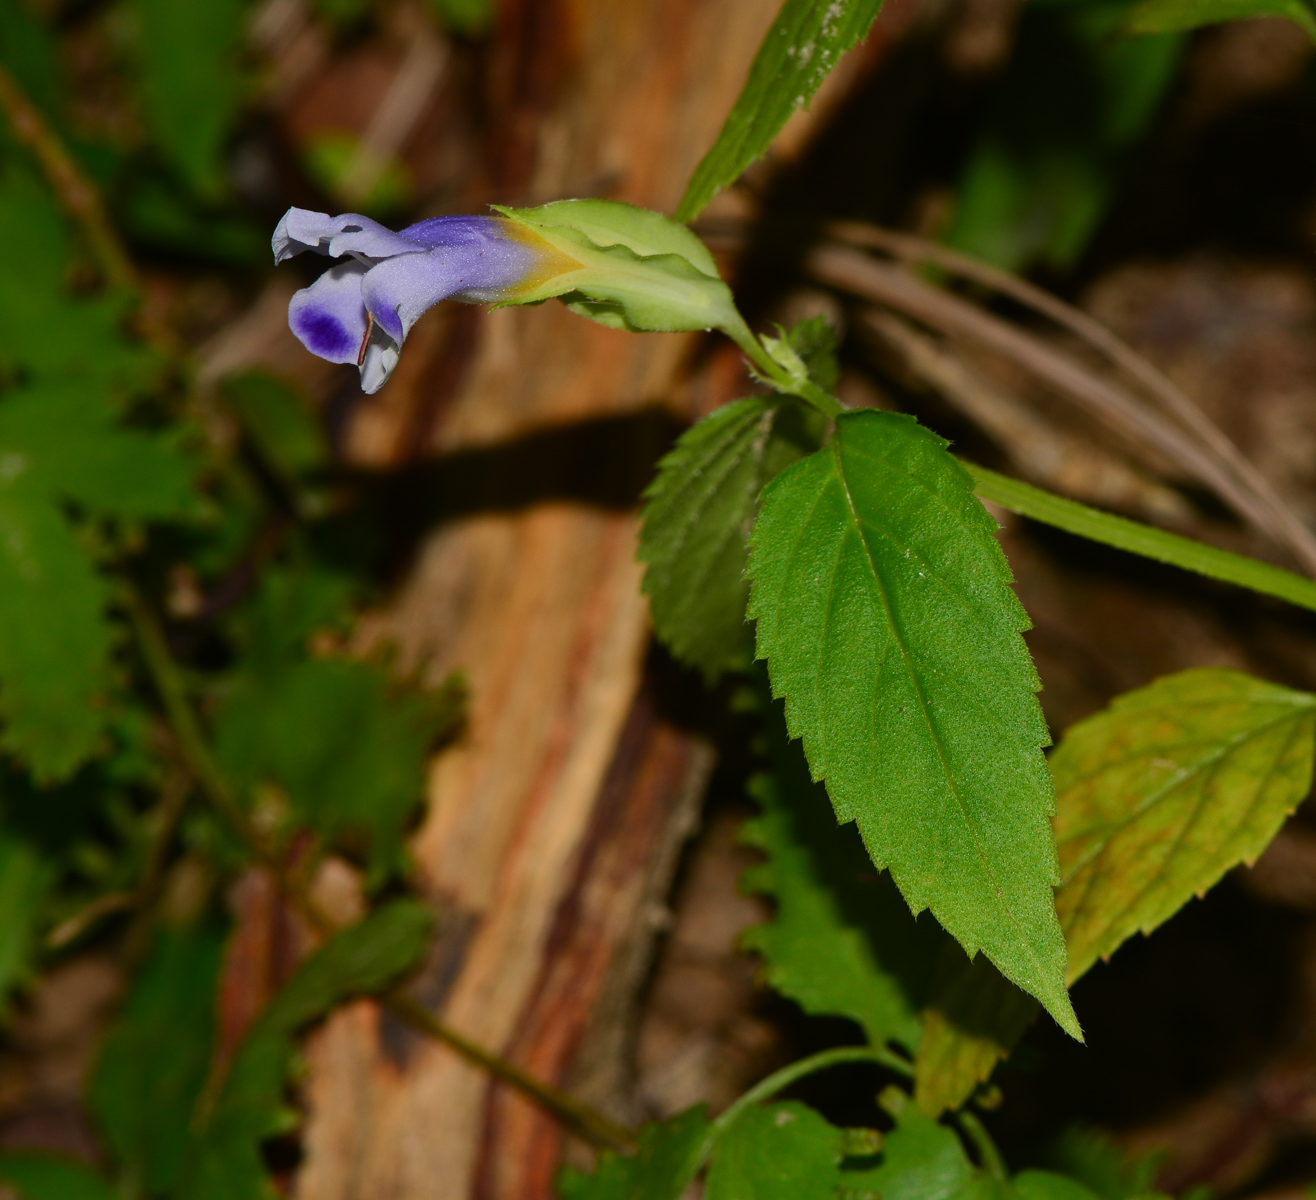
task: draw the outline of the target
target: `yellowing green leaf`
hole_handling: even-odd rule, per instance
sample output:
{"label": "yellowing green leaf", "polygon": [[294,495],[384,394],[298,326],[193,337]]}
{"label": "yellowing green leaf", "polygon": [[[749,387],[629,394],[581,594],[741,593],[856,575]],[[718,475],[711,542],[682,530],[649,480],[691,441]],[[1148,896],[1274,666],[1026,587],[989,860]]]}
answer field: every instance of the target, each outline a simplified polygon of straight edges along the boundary
{"label": "yellowing green leaf", "polygon": [[1231,669],[1195,669],[1173,675],[1118,698],[1109,708],[1071,728],[1050,759],[1058,796],[1055,831],[1064,881],[1055,898],[1069,945],[1069,978],[1074,980],[1136,932],[1149,933],[1237,864],[1254,861],[1309,790],[1312,776],[1316,697],[1273,685]]}
{"label": "yellowing green leaf", "polygon": [[729,184],[764,153],[793,112],[806,105],[845,52],[865,36],[882,7],[882,0],[786,0],[758,51],[744,87],[713,146],[697,166],[678,209],[678,218],[686,222],[695,219],[716,193]]}
{"label": "yellowing green leaf", "polygon": [[1005,979],[983,955],[970,962],[958,947],[950,944],[943,952],[923,1016],[923,1032],[915,1062],[915,1100],[923,1114],[935,1118],[946,1110],[962,1107],[979,1085],[987,1080],[998,1062],[1008,1056],[1038,1012],[1037,1002]]}
{"label": "yellowing green leaf", "polygon": [[1049,740],[1035,696],[1038,680],[1020,635],[1029,622],[1010,588],[1010,573],[994,536],[995,524],[972,493],[972,480],[946,451],[944,442],[906,417],[870,410],[840,416],[831,445],[787,469],[765,488],[750,547],[751,615],[758,620],[758,654],[767,658],[774,694],[785,697],[789,732],[802,739],[812,772],[824,781],[840,822],[855,820],[874,864],[887,868],[915,912],[927,907],[969,953],[982,949],[1006,977],[1039,998],[1066,1030],[1079,1034],[1064,984],[1065,948],[1051,896],[1058,874],[1049,824],[1054,797],[1041,748]]}

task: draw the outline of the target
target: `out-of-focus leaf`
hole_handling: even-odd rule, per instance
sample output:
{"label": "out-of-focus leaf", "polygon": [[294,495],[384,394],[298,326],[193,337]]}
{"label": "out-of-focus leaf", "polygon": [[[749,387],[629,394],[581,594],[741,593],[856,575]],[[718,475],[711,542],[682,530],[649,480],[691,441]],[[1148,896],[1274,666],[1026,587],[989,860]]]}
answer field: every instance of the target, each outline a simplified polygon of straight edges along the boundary
{"label": "out-of-focus leaf", "polygon": [[454,32],[466,36],[477,36],[487,33],[492,27],[496,14],[496,0],[429,0],[431,7],[445,27]]}
{"label": "out-of-focus leaf", "polygon": [[109,592],[58,505],[71,499],[95,514],[143,519],[187,517],[199,511],[190,479],[196,467],[161,436],[118,427],[113,408],[101,390],[65,384],[32,387],[0,396],[0,711],[6,719],[2,745],[28,763],[40,781],[63,779],[93,752],[103,732],[112,633],[104,614]]}
{"label": "out-of-focus leaf", "polygon": [[123,296],[72,297],[65,283],[74,252],[68,228],[49,191],[22,159],[15,156],[0,163],[0,227],[22,231],[22,236],[9,239],[5,256],[5,269],[0,275],[0,371],[30,373],[41,380],[75,379],[88,384],[141,382],[152,365],[152,357],[120,336],[120,326],[127,311]]}
{"label": "out-of-focus leaf", "polygon": [[120,1200],[119,1195],[103,1177],[85,1164],[59,1155],[36,1152],[7,1151],[0,1154],[0,1179],[14,1187],[22,1200]]}
{"label": "out-of-focus leaf", "polygon": [[923,1016],[923,1034],[915,1061],[915,1099],[922,1113],[935,1118],[946,1110],[959,1108],[1013,1049],[1038,1012],[1037,1002],[1005,979],[983,955],[970,962],[957,945],[948,945],[943,952]]}
{"label": "out-of-focus leaf", "polygon": [[405,825],[423,798],[425,761],[436,734],[453,723],[458,711],[455,695],[400,692],[393,688],[386,672],[376,665],[347,658],[306,659],[269,675],[249,675],[238,681],[228,696],[216,728],[216,750],[227,776],[244,788],[271,782],[285,791],[295,815],[331,841],[348,834],[366,838],[369,846],[369,886],[377,886],[403,865]]}
{"label": "out-of-focus leaf", "polygon": [[222,945],[221,932],[212,927],[164,929],[146,965],[138,975],[123,1010],[106,1037],[89,1086],[89,1102],[117,1158],[138,1186],[151,1196],[167,1196],[179,1182],[186,1161],[194,1109],[209,1070],[216,1022],[215,995]]}
{"label": "out-of-focus leaf", "polygon": [[224,150],[245,90],[237,59],[245,10],[242,0],[209,0],[182,4],[174,0],[131,0],[137,19],[142,64],[141,97],[148,126],[164,153],[199,196],[217,200],[225,191]]}
{"label": "out-of-focus leaf", "polygon": [[[337,195],[357,157],[361,143],[357,135],[346,131],[325,130],[311,134],[301,146],[301,158],[308,175],[326,194]],[[416,187],[408,167],[401,158],[394,157],[385,161],[364,199],[355,200],[355,209],[381,220],[410,206],[414,202]]]}
{"label": "out-of-focus leaf", "polygon": [[954,246],[1012,270],[1024,270],[1040,262],[1062,270],[1072,265],[1083,251],[1119,187],[1128,154],[1147,130],[1177,70],[1183,39],[1164,37],[1129,40],[1114,36],[1128,8],[1119,0],[1041,0],[1024,10],[1014,55],[987,113],[981,133],[959,183],[954,219],[945,239]]}
{"label": "out-of-focus leaf", "polygon": [[48,783],[67,777],[96,749],[103,732],[112,632],[104,614],[109,590],[78,543],[69,524],[45,497],[29,488],[0,482],[0,715],[5,720],[0,745],[27,764],[39,782]]}
{"label": "out-of-focus leaf", "polygon": [[1129,34],[1149,34],[1183,32],[1212,24],[1266,16],[1284,17],[1296,22],[1316,41],[1316,17],[1311,6],[1303,0],[1143,0],[1127,12],[1123,28]]}
{"label": "out-of-focus leaf", "polygon": [[1155,1152],[1133,1160],[1107,1136],[1095,1130],[1081,1127],[1070,1127],[1061,1134],[1047,1156],[1047,1165],[1082,1184],[1103,1200],[1162,1200],[1162,1193],[1155,1191],[1154,1182],[1163,1156]]}
{"label": "out-of-focus leaf", "polygon": [[114,211],[125,235],[134,241],[191,259],[238,266],[264,265],[269,253],[269,232],[246,217],[197,200],[183,185],[160,173],[134,167],[114,190]]}
{"label": "out-of-focus leaf", "polygon": [[718,1141],[705,1186],[705,1200],[834,1200],[843,1179],[839,1168],[843,1157],[844,1132],[828,1123],[814,1110],[799,1102],[779,1102],[743,1112]]}
{"label": "out-of-focus leaf", "polygon": [[36,943],[36,931],[54,876],[54,866],[44,859],[32,845],[5,832],[0,832],[0,1016],[4,1015],[12,989],[30,978]]}
{"label": "out-of-focus leaf", "polygon": [[0,62],[11,72],[26,96],[49,116],[57,116],[62,108],[62,80],[55,40],[48,27],[37,20],[26,4],[13,0],[0,6]]}
{"label": "out-of-focus leaf", "polygon": [[747,167],[762,156],[793,112],[806,105],[845,52],[865,37],[882,6],[882,0],[786,0],[756,55],[746,83],[716,141],[695,170],[677,212],[678,219],[689,222],[698,216],[717,192],[736,180]]}
{"label": "out-of-focus leaf", "polygon": [[1231,669],[1194,669],[1169,676],[1117,698],[1109,708],[1072,727],[1050,759],[1057,786],[1056,837],[1064,881],[1055,899],[1069,945],[1069,978],[1074,980],[1136,932],[1149,933],[1240,862],[1253,862],[1308,792],[1312,781],[1316,696],[1279,687]]}
{"label": "out-of-focus leaf", "polygon": [[1011,1180],[1010,1193],[1019,1200],[1098,1200],[1093,1192],[1077,1180],[1055,1173],[1035,1169],[1021,1172]]}
{"label": "out-of-focus leaf", "polygon": [[698,1171],[712,1129],[702,1104],[664,1121],[650,1123],[640,1131],[638,1149],[634,1155],[628,1156],[606,1151],[601,1154],[595,1172],[589,1175],[570,1169],[563,1170],[557,1179],[557,1190],[562,1200],[678,1200]]}
{"label": "out-of-focus leaf", "polygon": [[638,558],[647,564],[643,590],[650,596],[655,630],[679,660],[701,669],[710,684],[726,671],[747,669],[753,655],[752,632],[744,616],[750,587],[744,576],[748,539],[762,485],[791,463],[821,445],[820,418],[797,403],[776,396],[744,398],[721,407],[686,432],[659,465],[659,473],[647,490]]}
{"label": "out-of-focus leaf", "polygon": [[355,926],[341,932],[310,956],[258,1017],[231,1062],[212,1109],[198,1127],[187,1156],[181,1197],[186,1200],[276,1200],[277,1194],[269,1182],[260,1153],[261,1142],[286,1130],[297,1118],[284,1104],[283,1093],[294,1050],[293,1034],[350,997],[380,991],[414,965],[424,953],[432,923],[432,912],[416,900],[398,900],[381,907]]}
{"label": "out-of-focus leaf", "polygon": [[856,821],[873,862],[890,872],[915,913],[927,907],[970,954],[982,948],[1003,974],[1040,999],[1067,1032],[1080,1034],[1064,985],[1065,947],[1051,896],[1058,874],[1048,819],[1054,795],[1041,749],[1049,739],[1034,693],[1039,683],[1021,636],[1029,621],[1010,588],[1011,575],[994,535],[995,524],[972,493],[972,480],[937,437],[904,416],[868,410],[839,416],[830,446],[788,468],[765,488],[750,544],[751,616],[758,620],[758,654],[767,658],[774,693],[785,697],[789,731],[802,739],[813,775],[824,780],[839,822]]}
{"label": "out-of-focus leaf", "polygon": [[959,951],[934,923],[914,921],[889,878],[876,872],[854,827],[837,825],[824,789],[811,780],[798,743],[788,742],[776,704],[771,713],[774,772],[757,777],[751,788],[763,811],[744,825],[741,840],[765,853],[766,861],[745,870],[740,884],[745,891],[772,896],[777,909],[771,922],[747,929],[740,944],[764,957],[766,982],[813,1015],[844,1015],[858,1022],[874,1046],[894,1041],[913,1051],[920,1042],[919,1011],[935,961],[944,943]]}
{"label": "out-of-focus leaf", "polygon": [[322,509],[322,503],[315,492],[307,489],[307,477],[327,468],[331,460],[331,452],[324,428],[295,389],[275,376],[264,372],[247,372],[224,380],[221,390],[224,399],[237,415],[262,460],[296,499],[305,516],[314,516]]}

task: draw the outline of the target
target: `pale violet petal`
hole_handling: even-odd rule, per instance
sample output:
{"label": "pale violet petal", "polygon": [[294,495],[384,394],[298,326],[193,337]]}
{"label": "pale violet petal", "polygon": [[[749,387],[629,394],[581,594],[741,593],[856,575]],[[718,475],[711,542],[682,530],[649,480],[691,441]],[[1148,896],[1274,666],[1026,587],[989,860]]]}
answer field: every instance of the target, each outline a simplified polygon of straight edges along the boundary
{"label": "pale violet petal", "polygon": [[367,315],[362,296],[362,281],[368,269],[364,264],[352,260],[329,269],[310,286],[295,293],[289,304],[289,326],[305,347],[314,354],[330,362],[356,364],[367,328]]}
{"label": "pale violet petal", "polygon": [[402,342],[418,318],[439,301],[451,297],[470,302],[492,302],[503,298],[532,272],[538,259],[533,250],[523,243],[509,238],[482,233],[464,237],[460,244],[442,245],[423,253],[399,255],[372,266],[363,280],[363,299],[378,324],[397,342]]}
{"label": "pale violet petal", "polygon": [[336,216],[291,207],[280,221],[271,241],[276,263],[308,250],[334,257],[350,254],[372,259],[385,258],[395,254],[412,253],[424,248],[425,243],[394,232],[379,223],[358,214],[343,214]]}
{"label": "pale violet petal", "polygon": [[376,326],[372,333],[360,368],[361,386],[363,393],[374,394],[388,381],[400,358],[400,348],[397,342],[383,333]]}

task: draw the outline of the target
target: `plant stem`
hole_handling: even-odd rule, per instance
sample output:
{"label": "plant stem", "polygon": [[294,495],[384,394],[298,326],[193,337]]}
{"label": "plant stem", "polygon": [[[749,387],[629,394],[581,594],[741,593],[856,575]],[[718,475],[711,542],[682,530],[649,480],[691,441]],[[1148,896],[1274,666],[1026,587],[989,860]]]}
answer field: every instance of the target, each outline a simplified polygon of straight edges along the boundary
{"label": "plant stem", "polygon": [[134,586],[125,581],[122,593],[144,662],[158,693],[182,760],[206,798],[263,861],[270,862],[271,856],[264,839],[234,798],[211,753],[186,693],[184,682],[170,652],[161,627]]}
{"label": "plant stem", "polygon": [[137,274],[92,185],[88,182],[63,144],[6,69],[0,66],[0,102],[20,142],[30,149],[64,207],[81,226],[107,284],[113,288],[140,291]]}
{"label": "plant stem", "polygon": [[[323,936],[332,936],[338,928],[307,896],[304,888],[296,883],[234,799],[207,744],[159,624],[136,589],[125,581],[123,595],[146,667],[159,695],[184,762],[208,801],[233,828],[275,878],[286,901]],[[594,1144],[627,1149],[635,1144],[634,1134],[589,1106],[539,1080],[456,1032],[403,991],[393,990],[384,999],[390,1010],[411,1027],[448,1045],[462,1055],[537,1102],[570,1129]]]}
{"label": "plant stem", "polygon": [[447,1025],[406,992],[394,991],[386,995],[385,1002],[393,1013],[413,1028],[443,1042],[502,1081],[509,1084],[536,1101],[554,1115],[568,1128],[593,1144],[626,1150],[635,1146],[636,1138],[632,1131],[612,1121],[595,1109],[544,1083],[509,1062],[486,1051]]}
{"label": "plant stem", "polygon": [[780,391],[803,398],[826,416],[834,417],[848,410],[840,401],[809,381],[796,380],[772,358],[742,320],[734,326],[722,329],[747,355],[764,378]]}
{"label": "plant stem", "polygon": [[767,1077],[739,1097],[714,1122],[710,1142],[721,1136],[732,1123],[749,1108],[774,1095],[799,1079],[811,1074],[839,1065],[858,1062],[871,1062],[888,1068],[906,1077],[912,1077],[912,1068],[909,1063],[882,1047],[865,1046],[861,1047],[843,1047],[821,1052],[792,1063]]}
{"label": "plant stem", "polygon": [[955,1120],[959,1123],[977,1151],[982,1165],[995,1180],[1005,1183],[1008,1179],[1008,1171],[1004,1160],[990,1135],[978,1117],[966,1109],[961,1109],[955,1115]]}
{"label": "plant stem", "polygon": [[1280,568],[1092,508],[961,460],[974,479],[976,494],[1018,514],[1107,545],[1284,600],[1301,607],[1316,611],[1316,582]]}

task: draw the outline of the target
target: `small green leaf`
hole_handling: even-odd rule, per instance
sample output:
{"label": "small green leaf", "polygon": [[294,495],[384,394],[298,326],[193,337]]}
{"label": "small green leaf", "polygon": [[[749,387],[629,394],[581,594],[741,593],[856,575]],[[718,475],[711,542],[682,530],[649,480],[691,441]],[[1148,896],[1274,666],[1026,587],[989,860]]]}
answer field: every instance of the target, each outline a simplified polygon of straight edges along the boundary
{"label": "small green leaf", "polygon": [[914,921],[887,876],[876,873],[854,828],[837,825],[822,787],[812,782],[798,743],[788,743],[775,704],[771,732],[775,772],[759,776],[750,787],[762,808],[762,815],[745,823],[740,840],[764,852],[766,861],[744,871],[740,885],[747,893],[771,895],[777,906],[772,921],[746,930],[740,945],[763,956],[767,983],[811,1014],[847,1016],[860,1024],[873,1046],[895,1041],[912,1051],[919,1045],[921,1028],[918,1011],[945,935],[933,923]]}
{"label": "small green leaf", "polygon": [[751,397],[722,406],[683,434],[674,449],[660,462],[658,475],[647,490],[638,558],[647,564],[643,590],[650,596],[655,630],[679,660],[701,669],[710,684],[725,671],[746,670],[753,656],[752,633],[744,615],[750,587],[744,576],[748,539],[763,484],[792,462],[821,445],[820,418],[799,404],[776,397]]}
{"label": "small green leaf", "polygon": [[305,961],[253,1024],[229,1066],[213,1108],[198,1129],[186,1158],[182,1200],[278,1200],[260,1156],[261,1141],[286,1131],[295,1119],[284,1104],[283,1094],[294,1051],[293,1034],[352,996],[380,991],[413,966],[424,953],[432,923],[430,909],[415,900],[396,900],[377,910],[356,925],[337,934]]}
{"label": "small green leaf", "polygon": [[208,0],[204,3],[178,3],[174,0],[134,0],[142,60],[141,88],[144,113],[154,138],[191,188],[201,197],[218,200],[225,191],[224,150],[246,89],[237,64],[246,10],[242,0]]}
{"label": "small green leaf", "polygon": [[533,304],[558,296],[572,311],[610,327],[635,331],[689,331],[716,328],[748,338],[748,332],[707,248],[685,227],[661,214],[620,202],[597,200],[562,200],[528,210],[493,206],[499,212],[533,232],[560,255],[553,275],[507,304]]}
{"label": "small green leaf", "polygon": [[905,1103],[896,1114],[897,1126],[886,1136],[881,1162],[875,1166],[860,1165],[843,1173],[844,1184],[841,1196],[876,1196],[884,1200],[991,1200],[993,1189],[990,1180],[970,1162],[959,1139],[952,1130],[922,1115],[913,1103]]}
{"label": "small green leaf", "polygon": [[960,1108],[991,1074],[997,1063],[1011,1052],[1038,1012],[1037,1002],[1005,979],[983,955],[969,961],[957,945],[951,944],[944,949],[923,1018],[923,1035],[915,1062],[915,1099],[921,1111],[933,1119],[946,1110]]}
{"label": "small green leaf", "polygon": [[310,473],[323,470],[331,463],[331,452],[324,428],[295,389],[274,375],[258,370],[226,378],[219,388],[223,397],[236,413],[266,465],[288,481]]}
{"label": "small green leaf", "polygon": [[844,1132],[825,1121],[816,1111],[798,1102],[780,1102],[751,1109],[741,1115],[719,1139],[705,1185],[704,1200],[834,1200],[841,1182]]}
{"label": "small green leaf", "polygon": [[678,220],[689,222],[698,216],[717,192],[736,180],[746,168],[763,155],[793,112],[806,105],[845,52],[863,39],[882,8],[882,0],[786,0],[756,55],[747,80],[713,147],[698,164],[678,209]]}
{"label": "small green leaf", "polygon": [[1132,34],[1149,34],[1183,32],[1212,24],[1268,16],[1288,18],[1298,23],[1310,37],[1316,40],[1316,19],[1311,4],[1300,0],[1143,0],[1128,11],[1124,24],[1124,32]]}
{"label": "small green leaf", "polygon": [[1058,874],[1049,823],[1053,793],[1041,748],[1049,740],[1034,693],[1039,683],[1020,635],[1028,620],[1010,588],[1010,572],[994,536],[995,524],[972,493],[972,479],[945,450],[945,442],[904,416],[869,410],[840,416],[831,446],[787,469],[765,488],[750,547],[751,615],[758,620],[758,654],[767,658],[774,693],[785,698],[790,733],[802,738],[813,775],[824,780],[840,822],[856,820],[873,863],[890,871],[915,913],[927,907],[970,954],[982,949],[1007,977],[1037,997],[1069,1033],[1079,1034],[1064,984],[1065,948],[1051,895]]}
{"label": "small green leaf", "polygon": [[204,1085],[210,1065],[216,1022],[215,995],[222,945],[221,933],[213,927],[164,929],[147,963],[134,981],[132,992],[105,1040],[88,1089],[89,1103],[118,1159],[149,1196],[169,1195],[180,1180],[187,1157],[194,1107]]}
{"label": "small green leaf", "polygon": [[701,1166],[712,1127],[705,1115],[704,1105],[698,1105],[665,1121],[649,1123],[640,1131],[638,1148],[634,1155],[627,1156],[608,1151],[601,1153],[594,1173],[589,1175],[570,1169],[563,1170],[556,1181],[560,1200],[679,1200]]}
{"label": "small green leaf", "polygon": [[1048,1166],[1080,1182],[1103,1200],[1161,1200],[1161,1193],[1155,1192],[1154,1181],[1164,1154],[1156,1152],[1132,1159],[1107,1136],[1093,1129],[1072,1125],[1060,1135],[1045,1158]]}
{"label": "small green leaf", "polygon": [[1064,882],[1055,899],[1070,947],[1069,976],[1073,980],[1135,933],[1152,931],[1237,864],[1254,861],[1311,788],[1316,697],[1276,686],[1230,669],[1194,669],[1170,676],[1118,698],[1108,709],[1073,726],[1050,759],[1058,796],[1055,830]]}
{"label": "small green leaf", "polygon": [[120,1200],[119,1195],[101,1175],[86,1165],[70,1158],[41,1152],[5,1151],[0,1154],[0,1179],[14,1187],[22,1200]]}

